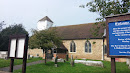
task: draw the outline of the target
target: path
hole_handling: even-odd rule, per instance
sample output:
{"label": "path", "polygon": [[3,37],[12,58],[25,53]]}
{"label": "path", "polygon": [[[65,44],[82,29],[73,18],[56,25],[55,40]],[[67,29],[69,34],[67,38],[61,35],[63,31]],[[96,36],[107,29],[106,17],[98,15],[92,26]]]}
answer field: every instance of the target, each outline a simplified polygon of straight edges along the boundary
{"label": "path", "polygon": [[10,73],[12,72],[8,72],[0,71],[0,73]]}
{"label": "path", "polygon": [[[27,63],[27,67],[28,66],[37,64],[44,63],[44,60],[38,60],[40,61],[30,62],[32,63]],[[3,67],[5,68],[0,68],[0,73],[3,73],[2,71],[7,71],[5,72],[4,73],[9,72],[9,68],[11,67]],[[16,65],[13,67],[13,71],[14,70],[22,69],[22,64],[20,65]]]}

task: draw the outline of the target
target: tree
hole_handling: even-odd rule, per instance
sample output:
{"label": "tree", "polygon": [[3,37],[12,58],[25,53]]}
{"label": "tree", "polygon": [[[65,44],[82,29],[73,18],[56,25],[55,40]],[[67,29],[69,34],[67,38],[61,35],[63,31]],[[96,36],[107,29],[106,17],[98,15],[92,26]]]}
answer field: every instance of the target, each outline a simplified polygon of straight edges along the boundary
{"label": "tree", "polygon": [[[4,24],[5,26],[4,21],[3,21],[1,22],[0,23],[0,32],[2,31],[3,27]],[[0,33],[0,43],[1,44],[2,44],[3,39]]]}
{"label": "tree", "polygon": [[3,20],[0,24],[0,32],[2,30],[3,26],[4,25],[5,25],[4,21]]}
{"label": "tree", "polygon": [[115,0],[117,1],[113,0],[92,0],[92,1],[86,4],[87,5],[83,5],[79,6],[84,8],[87,7],[88,7],[90,12],[95,12],[99,13],[100,17],[95,20],[99,21],[99,22],[94,24],[94,26],[97,26],[97,28],[93,28],[91,29],[92,33],[94,36],[98,36],[100,34],[97,33],[100,28],[99,25],[100,25],[105,28],[106,24],[105,26],[105,18],[103,17],[107,16],[112,15],[125,13],[130,12],[130,0]]}
{"label": "tree", "polygon": [[9,37],[11,35],[17,35],[28,34],[28,33],[24,28],[22,25],[23,24],[14,24],[16,25],[12,25],[4,29],[0,32],[0,38],[2,38],[0,44],[0,50],[5,51],[9,50],[8,49]]}
{"label": "tree", "polygon": [[54,47],[59,47],[62,42],[61,43],[61,39],[58,35],[55,28],[52,28],[50,29],[39,31],[34,30],[33,33],[34,34],[30,37],[29,42],[29,48],[39,48],[43,49],[43,53],[45,50],[45,65],[46,63],[46,56],[47,50],[48,50]]}

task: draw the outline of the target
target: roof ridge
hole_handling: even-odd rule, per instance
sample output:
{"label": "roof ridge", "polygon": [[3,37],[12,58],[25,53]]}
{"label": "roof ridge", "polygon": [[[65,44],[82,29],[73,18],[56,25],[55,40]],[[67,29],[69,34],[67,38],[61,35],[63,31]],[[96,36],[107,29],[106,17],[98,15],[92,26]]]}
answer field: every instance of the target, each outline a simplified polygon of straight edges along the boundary
{"label": "roof ridge", "polygon": [[[95,24],[93,23],[84,23],[80,24],[71,25],[59,26],[55,26],[58,27],[64,27],[75,26],[84,25],[91,24]],[[96,23],[96,22],[95,21],[95,23]]]}
{"label": "roof ridge", "polygon": [[45,16],[45,17],[39,20],[40,21],[45,21],[45,20],[49,21],[53,23],[53,21],[47,16]]}

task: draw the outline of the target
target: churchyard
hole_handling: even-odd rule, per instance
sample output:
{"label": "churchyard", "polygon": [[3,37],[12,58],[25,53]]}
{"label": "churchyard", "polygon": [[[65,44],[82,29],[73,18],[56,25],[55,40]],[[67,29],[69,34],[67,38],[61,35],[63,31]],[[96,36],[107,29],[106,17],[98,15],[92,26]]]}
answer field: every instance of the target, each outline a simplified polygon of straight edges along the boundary
{"label": "churchyard", "polygon": [[[66,59],[64,63],[63,59],[59,59],[56,61],[58,61],[57,65],[59,66],[57,68],[55,65],[55,60],[51,61],[52,60],[47,60],[47,61],[46,65],[44,62],[42,63],[29,66],[27,66],[26,73],[44,73],[42,72],[47,73],[110,73],[111,71],[111,62],[109,61],[94,60],[86,59],[77,59],[73,61],[75,62],[73,67],[71,64],[71,59],[68,60],[70,61],[66,61]],[[117,73],[130,73],[130,69],[128,69],[128,65],[126,65],[126,62],[116,62],[116,69]],[[9,67],[10,63],[10,59],[6,60],[4,59],[0,59],[0,68],[7,67]],[[94,63],[96,62],[99,63],[97,62],[101,63],[99,62],[103,63],[103,66],[89,66],[84,63],[87,62],[85,63],[89,62],[90,64],[90,61]],[[33,62],[41,60],[45,60],[43,59],[39,57],[40,58],[31,58],[27,60],[27,63]],[[14,66],[17,65],[23,64],[22,63],[23,60],[20,59],[16,59],[14,62]],[[18,70],[14,70],[14,72],[12,73],[22,73],[22,68]]]}
{"label": "churchyard", "polygon": [[[102,61],[104,65],[104,67],[87,66],[83,64],[79,63],[75,63],[73,67],[71,66],[70,61],[66,61],[65,63],[61,62],[56,63],[58,64],[58,67],[53,66],[56,64],[54,62],[50,61],[48,62],[45,64],[43,63],[30,66],[27,67],[26,72],[27,73],[111,73],[111,62],[107,61]],[[130,73],[130,69],[128,69],[128,64],[127,66],[125,62],[116,62],[116,69],[117,73]],[[22,73],[22,69],[18,70],[15,70],[14,73]]]}

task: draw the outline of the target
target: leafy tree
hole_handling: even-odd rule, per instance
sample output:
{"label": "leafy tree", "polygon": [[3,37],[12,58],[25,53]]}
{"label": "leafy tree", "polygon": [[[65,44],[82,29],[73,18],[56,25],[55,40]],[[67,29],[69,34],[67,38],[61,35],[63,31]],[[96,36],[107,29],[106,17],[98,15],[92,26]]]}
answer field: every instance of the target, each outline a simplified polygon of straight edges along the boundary
{"label": "leafy tree", "polygon": [[4,29],[0,32],[0,38],[2,38],[0,44],[0,50],[7,51],[8,50],[9,36],[12,35],[17,35],[28,34],[28,33],[24,28],[22,25],[23,24],[14,24],[16,25],[12,25]]}
{"label": "leafy tree", "polygon": [[[0,32],[2,31],[3,25],[5,25],[3,20],[1,23],[0,21]],[[1,45],[3,40],[3,39],[0,33],[0,43]]]}
{"label": "leafy tree", "polygon": [[104,17],[107,16],[112,15],[125,13],[130,12],[130,0],[93,0],[91,1],[85,5],[81,5],[80,7],[84,7],[82,8],[88,7],[90,12],[94,12],[99,13],[100,17],[95,20],[99,21],[99,23],[95,23],[94,26],[97,26],[97,28],[93,28],[90,30],[94,32],[91,33],[96,36],[100,35],[97,33],[100,28],[99,25],[100,25],[105,28],[106,24],[105,26],[105,21]]}
{"label": "leafy tree", "polygon": [[30,37],[29,42],[29,48],[39,48],[43,49],[43,53],[45,50],[45,65],[46,63],[46,58],[47,50],[51,50],[51,48],[58,47],[59,47],[62,42],[61,43],[61,39],[58,35],[55,28],[52,28],[50,29],[39,31],[34,30],[33,33],[34,34]]}
{"label": "leafy tree", "polygon": [[4,21],[3,20],[0,24],[0,32],[2,30],[3,26],[4,25],[5,25]]}

